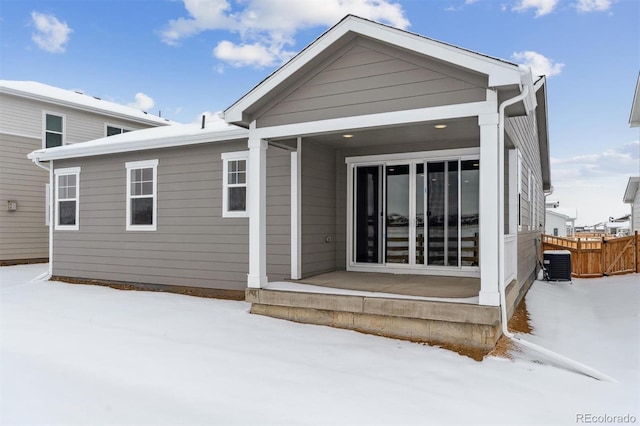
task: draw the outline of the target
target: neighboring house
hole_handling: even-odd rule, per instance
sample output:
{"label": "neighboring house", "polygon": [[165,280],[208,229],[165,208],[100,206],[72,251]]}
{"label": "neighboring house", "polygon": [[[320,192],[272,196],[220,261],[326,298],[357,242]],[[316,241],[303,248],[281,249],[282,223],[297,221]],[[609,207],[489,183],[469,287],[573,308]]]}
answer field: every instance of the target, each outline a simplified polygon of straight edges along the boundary
{"label": "neighboring house", "polygon": [[[640,231],[640,177],[630,177],[622,201],[631,205],[631,210],[630,229],[631,233],[636,231]],[[639,74],[634,95],[629,121],[630,127],[640,127],[640,72]]]}
{"label": "neighboring house", "polygon": [[567,223],[571,218],[568,216],[555,211],[552,209],[546,209],[545,224],[545,234],[550,235],[562,237],[567,237]]}
{"label": "neighboring house", "polygon": [[47,192],[45,186],[49,180],[47,172],[34,166],[25,156],[33,150],[76,143],[133,130],[170,124],[167,120],[143,112],[139,110],[78,93],[35,82],[0,80],[0,265],[42,261],[47,261],[49,249],[45,209]]}
{"label": "neighboring house", "polygon": [[631,209],[629,229],[631,233],[640,232],[640,177],[630,177],[623,197],[623,202],[630,204]]}
{"label": "neighboring house", "polygon": [[[545,194],[550,188],[545,78],[534,79],[529,68],[349,15],[223,112],[228,128],[217,129],[188,126],[146,130],[72,146],[39,150],[28,156],[35,161],[50,162],[56,185],[51,273],[64,279],[109,281],[113,284],[214,295],[245,295],[253,313],[416,340],[492,348],[500,335],[500,305],[510,314],[538,273],[539,239],[544,228]],[[469,285],[470,297],[442,298],[444,293]],[[317,287],[307,285],[315,276],[325,280]],[[385,288],[371,286],[386,279],[393,284]],[[393,283],[413,279],[402,289]]]}
{"label": "neighboring house", "polygon": [[546,201],[545,224],[545,234],[550,235],[565,237],[568,236],[575,236],[575,222],[577,218],[577,210],[574,208],[560,207],[559,201]]}

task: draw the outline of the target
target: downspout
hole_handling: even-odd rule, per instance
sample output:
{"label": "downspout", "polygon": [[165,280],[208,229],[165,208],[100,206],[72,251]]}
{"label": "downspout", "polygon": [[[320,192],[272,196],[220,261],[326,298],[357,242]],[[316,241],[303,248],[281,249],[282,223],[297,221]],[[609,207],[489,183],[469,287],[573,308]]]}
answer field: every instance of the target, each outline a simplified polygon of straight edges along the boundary
{"label": "downspout", "polygon": [[39,161],[36,156],[31,159],[35,165],[49,172],[49,259],[48,276],[43,279],[49,279],[53,274],[53,239],[54,217],[54,198],[53,196],[54,192],[53,165],[51,161],[47,167]]}
{"label": "downspout", "polygon": [[[592,368],[586,365],[516,336],[508,330],[508,320],[506,302],[506,289],[504,281],[504,264],[505,260],[504,245],[504,213],[499,214],[498,269],[499,289],[501,313],[501,321],[502,331],[504,335],[516,343],[534,350],[550,358],[571,369],[596,379],[617,383],[615,379]],[[501,103],[499,107],[498,138],[498,154],[499,158],[498,165],[499,182],[498,193],[499,207],[498,211],[503,213],[504,201],[504,133],[505,111],[507,107],[524,99],[529,93],[529,85],[525,84],[520,94]]]}

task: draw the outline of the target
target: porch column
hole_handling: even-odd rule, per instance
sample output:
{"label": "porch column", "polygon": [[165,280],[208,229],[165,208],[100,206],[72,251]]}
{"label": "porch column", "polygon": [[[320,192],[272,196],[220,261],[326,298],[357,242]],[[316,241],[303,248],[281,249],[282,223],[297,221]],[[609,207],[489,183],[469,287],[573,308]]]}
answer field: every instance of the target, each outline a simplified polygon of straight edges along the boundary
{"label": "porch column", "polygon": [[302,137],[297,137],[296,151],[291,152],[291,196],[290,200],[291,208],[291,226],[290,230],[291,236],[291,279],[297,280],[302,278],[302,267],[301,258],[302,254],[301,233],[302,228],[301,223],[302,182],[301,163]]}
{"label": "porch column", "polygon": [[504,214],[504,209],[499,206],[499,191],[505,190],[499,187],[499,171],[503,167],[499,167],[498,136],[498,113],[478,115],[478,123],[480,127],[480,198],[479,203],[480,225],[480,257],[481,289],[479,295],[479,305],[499,306],[500,302],[499,291],[499,247],[500,241],[499,222],[499,215]]}
{"label": "porch column", "polygon": [[247,197],[249,213],[249,271],[247,283],[249,288],[261,288],[267,285],[266,264],[266,151],[268,147],[266,140],[250,137],[248,144],[249,148],[248,175],[248,193]]}

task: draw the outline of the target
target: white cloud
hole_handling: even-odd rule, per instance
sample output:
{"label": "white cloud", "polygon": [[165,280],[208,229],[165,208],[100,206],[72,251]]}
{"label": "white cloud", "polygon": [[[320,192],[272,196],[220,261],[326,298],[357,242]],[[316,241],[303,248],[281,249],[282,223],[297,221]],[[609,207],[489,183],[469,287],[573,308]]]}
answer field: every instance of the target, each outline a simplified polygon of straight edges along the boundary
{"label": "white cloud", "polygon": [[147,111],[152,108],[155,104],[154,100],[150,97],[142,92],[138,92],[135,96],[135,102],[127,104],[128,106],[145,111]]}
{"label": "white cloud", "polygon": [[236,67],[249,66],[264,67],[274,65],[279,58],[278,51],[269,51],[268,47],[258,42],[251,44],[245,44],[237,45],[229,41],[223,40],[214,48],[213,53],[215,57],[223,61],[227,62]]}
{"label": "white cloud", "polygon": [[298,31],[308,28],[333,25],[347,14],[353,14],[403,29],[407,28],[410,24],[404,13],[401,5],[390,0],[316,0],[294,1],[272,0],[246,0],[233,3],[237,10],[233,9],[231,3],[226,0],[183,0],[190,17],[171,20],[161,34],[162,40],[169,45],[175,45],[184,39],[207,30],[224,30],[238,34],[240,41],[223,40],[214,49],[215,56],[236,66],[254,66],[261,67],[275,65],[290,58],[293,53],[288,49],[295,44],[295,36]]}
{"label": "white cloud", "polygon": [[608,10],[611,6],[613,0],[579,0],[574,4],[578,11],[583,12],[593,12],[604,11]]}
{"label": "white cloud", "polygon": [[544,16],[552,12],[555,8],[559,0],[519,0],[517,5],[513,7],[513,11],[523,12],[529,9],[535,9],[536,13],[536,17]]}
{"label": "white cloud", "polygon": [[33,11],[31,14],[32,22],[36,30],[32,35],[32,40],[42,49],[51,53],[61,53],[65,51],[66,44],[69,40],[69,35],[73,30],[68,26],[66,22],[61,22],[54,16]]}
{"label": "white cloud", "polygon": [[520,52],[514,52],[511,57],[517,62],[521,63],[531,68],[534,76],[544,75],[548,78],[561,73],[562,69],[564,68],[564,64],[562,63],[555,62],[541,54],[534,51],[524,51]]}
{"label": "white cloud", "polygon": [[619,217],[628,212],[628,206],[621,202],[629,176],[637,176],[640,171],[640,141],[634,141],[623,145],[606,150],[600,153],[588,153],[566,158],[551,157],[551,171],[552,183],[555,188],[553,198],[561,200],[561,205],[578,208],[578,224],[593,224],[611,216]]}
{"label": "white cloud", "polygon": [[567,158],[551,157],[551,165],[553,172],[553,178],[562,181],[574,179],[586,179],[595,177],[599,177],[619,175],[636,175],[639,173],[640,157],[639,153],[640,141],[633,141],[618,147],[612,148],[599,153],[582,154]]}

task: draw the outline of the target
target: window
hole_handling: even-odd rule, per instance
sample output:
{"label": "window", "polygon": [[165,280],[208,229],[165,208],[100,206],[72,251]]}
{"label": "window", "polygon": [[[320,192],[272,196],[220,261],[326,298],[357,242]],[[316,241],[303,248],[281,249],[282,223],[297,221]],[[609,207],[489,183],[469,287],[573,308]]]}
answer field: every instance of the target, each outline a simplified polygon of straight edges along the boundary
{"label": "window", "polygon": [[534,192],[535,190],[533,180],[533,176],[531,170],[529,170],[528,175],[528,195],[529,217],[529,230],[534,230],[534,222],[535,218],[534,213],[535,213],[534,198]]}
{"label": "window", "polygon": [[55,190],[55,230],[79,230],[79,181],[80,167],[74,168],[65,168],[54,170],[56,187]]}
{"label": "window", "polygon": [[43,123],[44,134],[43,137],[43,148],[50,148],[64,145],[64,115],[44,112]]}
{"label": "window", "polygon": [[222,153],[223,165],[223,217],[248,217],[247,204],[247,173],[248,151]]}
{"label": "window", "polygon": [[131,231],[155,231],[157,228],[157,170],[158,160],[147,160],[149,161],[126,162],[127,180],[126,230]]}
{"label": "window", "polygon": [[107,137],[123,133],[126,133],[131,131],[131,129],[124,128],[120,126],[108,124],[106,124],[106,135]]}

